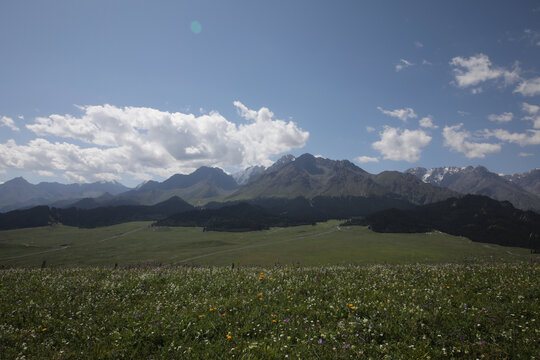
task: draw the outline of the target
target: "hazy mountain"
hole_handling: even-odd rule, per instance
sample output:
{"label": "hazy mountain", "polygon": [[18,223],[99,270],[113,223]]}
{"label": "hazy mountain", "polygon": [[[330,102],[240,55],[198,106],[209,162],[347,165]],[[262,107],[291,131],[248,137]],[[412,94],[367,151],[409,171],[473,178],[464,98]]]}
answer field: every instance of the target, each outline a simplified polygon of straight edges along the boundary
{"label": "hazy mountain", "polygon": [[267,169],[263,166],[252,166],[240,171],[233,174],[232,175],[238,185],[244,185],[251,181],[256,179],[262,175],[265,171]]}
{"label": "hazy mountain", "polygon": [[284,157],[269,168],[258,178],[240,189],[229,197],[229,199],[246,199],[270,197],[281,197],[292,198],[301,196],[309,199],[318,196],[336,197],[349,196],[367,197],[372,196],[387,196],[406,200],[418,204],[441,200],[456,195],[455,192],[425,184],[414,176],[397,172],[386,172],[376,175],[370,174],[347,160],[339,161],[315,157],[310,154],[304,154],[297,158],[290,156]]}
{"label": "hazy mountain", "polygon": [[475,241],[491,243],[508,246],[529,247],[536,249],[540,249],[540,214],[530,211],[523,211],[515,208],[507,201],[500,202],[485,196],[473,195],[467,195],[461,198],[452,198],[439,202],[417,207],[409,210],[388,209],[368,216],[359,222],[362,225],[368,225],[373,230],[379,232],[406,233],[429,232],[435,230],[458,236],[463,236]]}
{"label": "hazy mountain", "polygon": [[535,169],[521,174],[505,175],[503,177],[513,183],[519,186],[525,190],[534,194],[540,197],[540,169]]}
{"label": "hazy mountain", "polygon": [[194,204],[200,204],[209,200],[222,197],[232,193],[238,188],[238,185],[232,176],[225,173],[221,168],[201,167],[192,173],[187,175],[179,174],[174,175],[162,182],[152,181],[148,181],[142,184],[135,189],[124,193],[116,197],[112,200],[119,201],[131,201],[139,204],[150,205],[166,200],[173,196],[177,196]]}
{"label": "hazy mountain", "polygon": [[0,211],[4,212],[14,209],[39,205],[46,205],[65,200],[75,201],[82,198],[100,196],[106,193],[116,195],[124,192],[130,189],[117,182],[97,182],[85,184],[62,184],[55,182],[42,182],[36,185],[31,184],[21,177],[17,177],[0,185]]}
{"label": "hazy mountain", "polygon": [[540,211],[540,197],[524,189],[519,183],[521,182],[531,188],[540,186],[539,176],[539,172],[533,173],[529,176],[525,175],[521,177],[519,175],[515,176],[513,181],[503,176],[491,172],[484,167],[478,166],[474,168],[470,166],[461,168],[457,167],[445,167],[428,169],[422,168],[413,168],[406,171],[406,173],[412,174],[426,183],[448,188],[461,193],[468,194],[484,195],[500,201],[510,201],[515,207],[526,210]]}

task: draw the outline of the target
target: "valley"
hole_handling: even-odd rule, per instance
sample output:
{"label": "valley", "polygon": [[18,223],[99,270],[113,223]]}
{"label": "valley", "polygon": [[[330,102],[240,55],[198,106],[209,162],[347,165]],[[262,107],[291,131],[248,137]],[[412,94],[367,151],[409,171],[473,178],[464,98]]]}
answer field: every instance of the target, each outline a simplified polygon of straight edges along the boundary
{"label": "valley", "polygon": [[87,266],[114,267],[116,263],[121,267],[144,264],[222,266],[248,266],[272,266],[278,264],[304,266],[350,264],[364,265],[374,264],[438,263],[502,262],[529,261],[535,258],[528,249],[485,244],[473,242],[468,239],[435,232],[420,234],[392,234],[376,233],[363,226],[340,226],[340,222],[335,220],[317,224],[239,233],[202,231],[201,227],[152,227],[150,222],[135,222],[91,229],[83,229],[61,225],[4,231],[0,231],[0,265],[7,267],[40,267],[45,259],[47,267],[72,267]]}

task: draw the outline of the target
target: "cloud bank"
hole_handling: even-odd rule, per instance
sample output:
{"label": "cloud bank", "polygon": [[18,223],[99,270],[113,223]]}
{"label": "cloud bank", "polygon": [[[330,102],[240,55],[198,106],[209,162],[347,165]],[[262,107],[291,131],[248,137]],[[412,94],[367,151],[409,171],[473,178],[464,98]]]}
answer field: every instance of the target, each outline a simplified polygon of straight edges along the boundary
{"label": "cloud bank", "polygon": [[[51,114],[47,117],[39,117],[26,127],[40,137],[32,140],[27,145],[18,145],[13,139],[0,145],[0,168],[10,168],[49,172],[54,171],[62,172],[69,180],[81,181],[118,179],[125,173],[140,179],[150,178],[154,175],[169,176],[175,173],[186,173],[204,165],[226,167],[247,166],[259,164],[268,165],[272,163],[270,157],[305,145],[309,137],[309,132],[302,130],[295,122],[276,119],[273,113],[266,107],[256,110],[249,109],[238,100],[233,103],[245,123],[237,124],[230,121],[216,111],[198,116],[177,112],[173,113],[145,107],[117,107],[112,105],[80,106],[81,116]],[[50,135],[64,140],[54,142],[46,140]]]}

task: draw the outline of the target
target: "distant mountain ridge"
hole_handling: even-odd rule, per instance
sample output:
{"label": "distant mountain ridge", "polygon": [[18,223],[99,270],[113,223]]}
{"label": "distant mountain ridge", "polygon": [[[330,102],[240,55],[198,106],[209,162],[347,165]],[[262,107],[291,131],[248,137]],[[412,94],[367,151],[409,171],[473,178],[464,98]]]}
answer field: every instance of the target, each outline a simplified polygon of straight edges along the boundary
{"label": "distant mountain ridge", "polygon": [[42,182],[36,185],[30,183],[21,177],[17,177],[0,185],[0,212],[8,211],[19,208],[30,207],[38,205],[48,205],[63,200],[67,200],[74,201],[78,199],[89,197],[97,197],[107,193],[114,195],[122,193],[130,189],[129,188],[117,182],[99,182],[80,184],[62,184],[55,182]]}
{"label": "distant mountain ridge", "polygon": [[406,173],[412,174],[426,183],[451,189],[460,193],[467,194],[484,195],[500,201],[509,201],[516,207],[525,210],[529,210],[540,211],[540,197],[533,192],[528,191],[527,189],[535,190],[540,188],[540,170],[534,170],[528,173],[505,176],[501,176],[490,171],[483,166],[469,167],[444,167],[428,169],[419,167],[406,170]]}
{"label": "distant mountain ridge", "polygon": [[187,175],[179,174],[174,175],[162,182],[153,181],[149,181],[134,189],[121,194],[114,199],[117,201],[126,201],[136,203],[143,205],[152,205],[165,200],[173,196],[177,196],[198,206],[201,200],[205,200],[223,197],[238,189],[238,185],[232,176],[225,173],[222,169],[203,166],[192,173]]}

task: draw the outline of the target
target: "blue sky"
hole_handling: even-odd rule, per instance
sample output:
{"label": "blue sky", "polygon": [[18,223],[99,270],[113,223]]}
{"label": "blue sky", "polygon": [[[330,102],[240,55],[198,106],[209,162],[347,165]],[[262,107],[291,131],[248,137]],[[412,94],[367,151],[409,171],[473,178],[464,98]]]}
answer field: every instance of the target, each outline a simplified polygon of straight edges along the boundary
{"label": "blue sky", "polygon": [[20,175],[32,182],[117,180],[132,186],[148,178],[163,179],[177,172],[187,173],[202,165],[218,166],[232,172],[247,166],[270,163],[288,152],[297,155],[307,152],[333,159],[349,159],[371,173],[419,167],[482,165],[497,173],[516,173],[539,167],[540,143],[540,3],[536,1],[231,1],[5,1],[0,2],[0,182]]}

